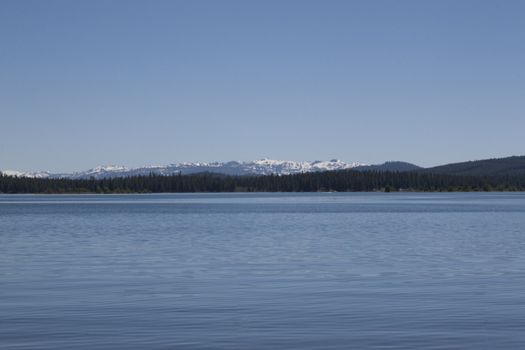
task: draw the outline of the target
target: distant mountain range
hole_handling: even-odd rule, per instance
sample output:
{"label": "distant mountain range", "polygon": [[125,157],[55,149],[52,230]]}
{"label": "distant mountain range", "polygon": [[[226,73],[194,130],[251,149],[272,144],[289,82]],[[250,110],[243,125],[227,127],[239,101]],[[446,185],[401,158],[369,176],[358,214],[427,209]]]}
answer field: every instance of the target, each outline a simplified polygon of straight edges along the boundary
{"label": "distant mountain range", "polygon": [[24,172],[8,170],[2,172],[7,175],[23,177],[44,178],[64,178],[79,179],[94,178],[98,179],[107,178],[155,174],[163,175],[190,174],[207,172],[231,175],[268,175],[273,174],[280,175],[284,175],[301,173],[350,169],[365,165],[364,163],[356,162],[347,163],[340,160],[334,159],[327,161],[300,162],[296,161],[284,161],[267,159],[255,160],[257,161],[240,162],[236,161],[222,162],[198,163],[184,163],[172,164],[164,166],[148,166],[136,168],[130,168],[123,166],[99,166],[85,171],[70,173],[52,173],[44,171],[36,172]]}
{"label": "distant mountain range", "polygon": [[510,157],[462,162],[427,168],[423,168],[410,163],[398,161],[391,161],[376,165],[369,165],[358,162],[346,162],[335,159],[324,161],[305,162],[264,159],[254,161],[240,162],[236,161],[224,162],[196,163],[181,163],[162,166],[148,166],[136,168],[130,168],[123,166],[100,166],[85,171],[69,173],[52,173],[44,171],[36,172],[22,172],[9,170],[1,171],[5,175],[22,177],[43,178],[97,179],[155,174],[164,175],[205,173],[203,172],[231,175],[284,175],[314,172],[339,170],[376,171],[392,171],[405,172],[412,171],[424,173],[430,173],[452,175],[465,175],[476,176],[525,175],[525,156],[514,156]]}

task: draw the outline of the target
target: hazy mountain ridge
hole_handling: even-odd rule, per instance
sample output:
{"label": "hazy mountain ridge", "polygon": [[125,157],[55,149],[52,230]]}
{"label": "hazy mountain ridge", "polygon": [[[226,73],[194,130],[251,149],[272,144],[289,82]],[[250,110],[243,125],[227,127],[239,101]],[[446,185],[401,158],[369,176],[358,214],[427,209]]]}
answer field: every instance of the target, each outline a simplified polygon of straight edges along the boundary
{"label": "hazy mountain ridge", "polygon": [[488,159],[454,163],[422,169],[419,171],[429,173],[453,175],[482,176],[506,176],[525,175],[525,156],[510,156],[512,157],[498,158],[494,158]]}
{"label": "hazy mountain ridge", "polygon": [[418,170],[423,168],[414,164],[406,162],[398,161],[388,161],[382,164],[357,166],[354,170],[365,171],[397,171],[402,172]]}
{"label": "hazy mountain ridge", "polygon": [[324,161],[303,162],[295,161],[286,161],[266,159],[244,162],[235,161],[223,162],[181,163],[162,166],[147,166],[136,168],[112,165],[108,166],[99,166],[86,171],[70,173],[51,173],[46,171],[24,172],[10,170],[0,171],[3,175],[22,177],[41,178],[98,179],[147,175],[151,174],[164,175],[206,173],[214,173],[226,175],[283,175],[340,170],[346,170],[390,172],[415,172],[454,175],[481,176],[506,176],[525,175],[525,156],[513,156],[502,158],[496,158],[455,163],[425,168],[420,167],[414,164],[400,161],[389,161],[381,164],[369,165],[357,162],[346,162],[335,159]]}
{"label": "hazy mountain ridge", "polygon": [[286,161],[266,159],[243,162],[236,161],[222,162],[208,162],[184,163],[172,164],[164,166],[147,166],[136,168],[130,168],[118,165],[100,166],[82,172],[66,173],[56,174],[44,171],[38,172],[23,172],[8,170],[2,172],[6,175],[22,177],[45,178],[61,178],[82,179],[93,178],[97,179],[134,176],[154,174],[161,175],[191,174],[208,172],[229,175],[268,175],[272,174],[281,175],[285,175],[309,172],[340,170],[351,169],[366,164],[358,162],[345,162],[340,160],[334,159],[327,161],[314,161],[310,162],[306,161],[301,162],[297,161]]}
{"label": "hazy mountain ridge", "polygon": [[52,176],[52,174],[48,172],[44,171],[26,172],[19,171],[15,170],[0,170],[0,173],[7,176],[25,177],[36,178],[48,178]]}

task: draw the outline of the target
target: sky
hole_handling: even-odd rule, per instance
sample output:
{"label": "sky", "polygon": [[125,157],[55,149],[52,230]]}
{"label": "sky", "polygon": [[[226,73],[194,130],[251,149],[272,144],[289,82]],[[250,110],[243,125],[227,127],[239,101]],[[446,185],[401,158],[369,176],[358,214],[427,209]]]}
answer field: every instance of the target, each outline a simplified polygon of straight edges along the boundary
{"label": "sky", "polygon": [[135,166],[193,161],[253,160],[263,158],[294,160],[338,159],[371,163],[400,160],[428,166],[459,161],[525,154],[525,1],[440,0],[430,1],[337,1],[327,0],[193,1],[0,0],[0,169],[65,171],[82,170],[103,164]]}

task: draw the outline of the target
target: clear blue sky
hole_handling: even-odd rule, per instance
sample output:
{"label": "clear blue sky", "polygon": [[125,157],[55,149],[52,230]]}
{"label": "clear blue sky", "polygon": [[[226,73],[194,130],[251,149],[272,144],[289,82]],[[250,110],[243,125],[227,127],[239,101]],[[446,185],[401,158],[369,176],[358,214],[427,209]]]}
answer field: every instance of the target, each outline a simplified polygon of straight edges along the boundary
{"label": "clear blue sky", "polygon": [[335,158],[374,163],[390,160],[405,160],[425,166],[470,159],[525,154],[525,1],[463,1],[459,0],[411,1],[248,1],[48,1],[0,0],[0,169],[69,171],[80,170],[101,164],[148,165],[185,161],[248,160],[263,158],[310,160]]}

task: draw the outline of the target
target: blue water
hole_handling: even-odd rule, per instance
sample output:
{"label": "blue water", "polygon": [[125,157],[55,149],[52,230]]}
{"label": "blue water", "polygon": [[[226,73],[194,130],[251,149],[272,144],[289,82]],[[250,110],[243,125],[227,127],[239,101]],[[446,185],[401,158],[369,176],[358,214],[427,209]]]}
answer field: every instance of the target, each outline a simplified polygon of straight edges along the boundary
{"label": "blue water", "polygon": [[472,349],[525,349],[525,194],[488,193],[392,194],[210,194],[136,195],[0,195],[0,349]]}

